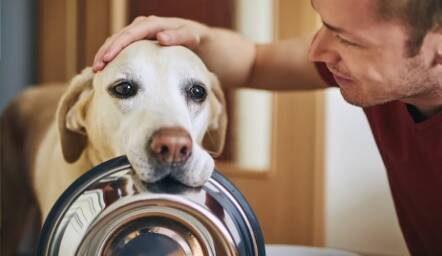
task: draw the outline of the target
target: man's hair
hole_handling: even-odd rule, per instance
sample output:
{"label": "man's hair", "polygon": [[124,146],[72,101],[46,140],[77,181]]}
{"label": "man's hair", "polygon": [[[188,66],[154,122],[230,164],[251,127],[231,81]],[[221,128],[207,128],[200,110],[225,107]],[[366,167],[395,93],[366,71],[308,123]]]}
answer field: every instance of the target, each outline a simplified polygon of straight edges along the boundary
{"label": "man's hair", "polygon": [[442,0],[378,0],[378,8],[377,12],[382,19],[387,20],[396,20],[403,24],[409,36],[406,47],[410,57],[415,56],[419,53],[424,39],[428,32],[432,31],[435,29],[440,29],[442,25]]}

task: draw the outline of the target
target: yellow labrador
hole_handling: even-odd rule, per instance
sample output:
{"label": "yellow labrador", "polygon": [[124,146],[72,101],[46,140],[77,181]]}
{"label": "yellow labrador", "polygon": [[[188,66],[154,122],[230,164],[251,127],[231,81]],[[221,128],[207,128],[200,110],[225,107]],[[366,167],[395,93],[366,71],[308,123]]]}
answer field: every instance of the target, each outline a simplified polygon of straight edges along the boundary
{"label": "yellow labrador", "polygon": [[8,255],[17,245],[34,201],[44,220],[58,196],[77,178],[94,165],[120,155],[126,155],[140,178],[147,182],[154,182],[168,175],[189,186],[201,186],[210,176],[214,166],[212,155],[219,154],[223,147],[226,128],[226,117],[224,96],[217,79],[194,53],[183,47],[161,47],[151,41],[139,41],[126,48],[102,71],[95,74],[88,67],[74,78],[67,88],[56,86],[36,87],[25,92],[9,106],[2,118],[2,244],[3,255]]}

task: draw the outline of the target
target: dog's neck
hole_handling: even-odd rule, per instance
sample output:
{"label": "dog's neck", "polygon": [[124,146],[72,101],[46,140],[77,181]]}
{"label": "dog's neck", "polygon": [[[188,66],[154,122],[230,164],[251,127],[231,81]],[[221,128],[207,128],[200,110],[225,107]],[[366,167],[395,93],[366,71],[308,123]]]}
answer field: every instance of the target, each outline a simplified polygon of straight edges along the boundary
{"label": "dog's neck", "polygon": [[[83,161],[85,164],[89,164],[91,168],[92,167],[97,165],[112,158],[118,156],[109,152],[101,152],[96,149],[91,143],[88,143],[88,144],[84,151],[82,155],[84,159],[79,159],[79,161]],[[104,155],[111,155],[111,157],[107,157]]]}

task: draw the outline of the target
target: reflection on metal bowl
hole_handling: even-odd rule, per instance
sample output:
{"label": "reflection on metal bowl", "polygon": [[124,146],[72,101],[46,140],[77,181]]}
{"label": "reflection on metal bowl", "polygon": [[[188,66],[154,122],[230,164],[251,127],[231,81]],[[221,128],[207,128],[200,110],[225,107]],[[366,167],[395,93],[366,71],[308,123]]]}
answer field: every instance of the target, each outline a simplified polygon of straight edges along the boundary
{"label": "reflection on metal bowl", "polygon": [[257,256],[265,255],[264,242],[256,217],[240,192],[224,177],[216,171],[205,185],[200,188],[187,187],[171,179],[167,179],[151,184],[145,184],[137,178],[126,157],[118,157],[95,167],[83,175],[66,190],[56,203],[45,221],[39,242],[37,255],[63,256],[78,255],[195,255],[216,255],[229,256],[238,255]]}

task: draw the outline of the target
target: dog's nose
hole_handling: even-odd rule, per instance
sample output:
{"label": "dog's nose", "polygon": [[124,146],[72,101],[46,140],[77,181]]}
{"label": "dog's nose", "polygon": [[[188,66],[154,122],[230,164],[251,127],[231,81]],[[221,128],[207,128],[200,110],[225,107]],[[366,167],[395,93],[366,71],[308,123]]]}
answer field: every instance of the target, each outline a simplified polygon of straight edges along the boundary
{"label": "dog's nose", "polygon": [[178,127],[172,127],[168,128],[163,128],[156,131],[153,135],[150,142],[150,150],[153,156],[162,164],[177,166],[184,164],[190,156],[192,149],[192,141],[189,133],[182,128]]}

